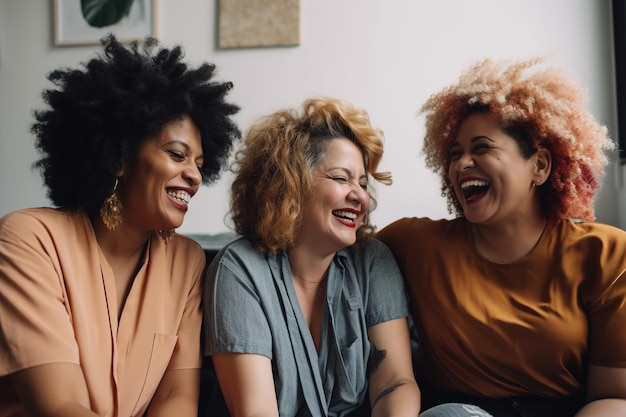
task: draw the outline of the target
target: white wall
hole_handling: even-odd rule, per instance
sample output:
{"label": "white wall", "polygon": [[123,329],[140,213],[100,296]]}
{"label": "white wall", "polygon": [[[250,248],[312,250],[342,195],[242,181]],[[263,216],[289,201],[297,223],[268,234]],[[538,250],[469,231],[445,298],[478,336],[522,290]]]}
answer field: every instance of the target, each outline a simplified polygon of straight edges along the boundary
{"label": "white wall", "polygon": [[[204,0],[157,0],[159,8],[159,37],[164,44],[182,43],[190,60],[196,63],[205,60],[217,63],[221,80],[231,80],[236,84],[230,99],[243,107],[236,119],[244,131],[252,120],[283,107],[299,105],[305,98],[314,95],[331,95],[346,99],[369,111],[373,124],[384,129],[386,136],[386,152],[382,166],[394,174],[394,184],[389,187],[378,186],[379,205],[372,218],[378,226],[383,226],[401,216],[449,217],[436,177],[424,168],[420,152],[423,120],[415,114],[430,94],[455,81],[462,70],[473,61],[486,57],[513,59],[551,54],[551,63],[569,68],[590,93],[589,109],[615,133],[610,17],[609,0],[301,0],[301,46],[295,47],[229,50],[216,50],[216,3]],[[38,174],[29,168],[36,156],[29,131],[33,109],[41,107],[40,92],[49,85],[44,76],[56,66],[74,65],[93,56],[98,46],[54,47],[52,43],[52,1],[32,0],[0,0],[0,179],[0,215],[22,207],[48,204]],[[230,177],[226,174],[219,183],[204,189],[192,200],[191,208],[180,231],[184,233],[224,233]],[[597,202],[598,220],[625,228],[625,220],[618,207],[626,201],[623,177],[617,166],[611,166]]]}

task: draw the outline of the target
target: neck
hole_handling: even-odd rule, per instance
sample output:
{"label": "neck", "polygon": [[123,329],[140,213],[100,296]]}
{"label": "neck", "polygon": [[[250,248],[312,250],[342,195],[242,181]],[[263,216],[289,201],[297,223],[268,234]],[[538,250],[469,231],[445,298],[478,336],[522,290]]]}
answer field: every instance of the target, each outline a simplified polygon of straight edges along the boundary
{"label": "neck", "polygon": [[298,274],[292,270],[292,276],[293,280],[300,283],[304,286],[316,286],[325,282],[327,278],[328,274],[328,270],[325,271],[321,277],[310,279],[313,277],[308,278],[304,275]]}
{"label": "neck", "polygon": [[325,282],[330,264],[334,254],[320,257],[317,257],[310,252],[300,247],[294,247],[288,251],[288,256],[292,277],[296,281],[306,285],[318,285]]}
{"label": "neck", "polygon": [[524,219],[520,221],[508,223],[502,226],[471,224],[471,229],[473,242],[478,252],[485,258],[495,263],[505,264],[514,262],[529,254],[537,245],[547,225],[547,219],[542,216],[530,219]]}
{"label": "neck", "polygon": [[94,233],[100,247],[105,255],[109,260],[112,258],[126,258],[138,256],[142,252],[150,237],[150,234],[138,233],[121,225],[114,231],[107,229],[100,219],[96,218],[92,222]]}

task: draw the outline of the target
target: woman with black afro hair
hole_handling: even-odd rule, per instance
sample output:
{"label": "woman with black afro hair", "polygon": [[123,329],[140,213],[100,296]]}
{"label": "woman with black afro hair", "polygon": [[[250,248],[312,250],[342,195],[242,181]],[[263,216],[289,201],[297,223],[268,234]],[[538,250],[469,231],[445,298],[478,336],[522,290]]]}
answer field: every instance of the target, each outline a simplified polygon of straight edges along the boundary
{"label": "woman with black afro hair", "polygon": [[16,210],[0,220],[0,415],[117,416],[196,416],[200,373],[201,283],[206,258],[199,244],[173,231],[181,225],[190,201],[201,185],[216,181],[240,132],[231,117],[240,109],[224,100],[233,84],[214,80],[215,66],[205,63],[193,68],[184,63],[181,46],[165,49],[152,37],[125,47],[111,34],[102,40],[105,52],[76,69],[59,69],[48,75],[55,87],[44,91],[43,98],[48,108],[35,112],[33,131],[40,157],[34,166],[41,171],[49,196],[56,207]]}

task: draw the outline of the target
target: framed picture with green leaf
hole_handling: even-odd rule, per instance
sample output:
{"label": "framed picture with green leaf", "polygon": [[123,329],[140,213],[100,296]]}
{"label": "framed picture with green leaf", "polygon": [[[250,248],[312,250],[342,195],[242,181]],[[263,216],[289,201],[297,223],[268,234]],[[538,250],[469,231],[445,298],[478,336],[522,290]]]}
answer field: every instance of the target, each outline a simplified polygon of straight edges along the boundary
{"label": "framed picture with green leaf", "polygon": [[99,44],[101,38],[112,32],[120,42],[128,42],[145,38],[147,36],[157,36],[157,30],[156,26],[157,18],[155,0],[54,0],[54,45],[82,45]]}

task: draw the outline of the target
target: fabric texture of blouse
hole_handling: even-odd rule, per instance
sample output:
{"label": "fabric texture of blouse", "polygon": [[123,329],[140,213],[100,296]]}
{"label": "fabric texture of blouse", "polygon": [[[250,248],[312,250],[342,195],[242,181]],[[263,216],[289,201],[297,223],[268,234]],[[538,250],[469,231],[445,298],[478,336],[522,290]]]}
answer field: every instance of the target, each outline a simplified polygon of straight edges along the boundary
{"label": "fabric texture of blouse", "polygon": [[166,370],[197,368],[201,366],[200,348],[202,277],[206,258],[199,244],[186,237],[177,234],[166,245],[156,234],[150,239],[141,267],[134,280],[118,324],[117,299],[115,277],[96,240],[91,223],[86,215],[57,209],[39,208],[22,210],[6,215],[0,222],[0,415],[19,410],[19,415],[28,415],[16,396],[7,375],[23,369],[39,365],[63,362],[79,364],[84,374],[92,410],[101,416],[142,416]]}
{"label": "fabric texture of blouse", "polygon": [[626,367],[626,232],[611,226],[595,223],[580,223],[564,220],[547,226],[535,248],[521,260],[508,264],[497,264],[484,259],[474,248],[469,223],[464,219],[434,221],[426,218],[404,218],[379,231],[377,236],[392,250],[405,277],[421,347],[416,369],[417,379],[444,390],[492,398],[527,396],[558,398],[580,395],[583,391],[587,364],[610,367]]}
{"label": "fabric texture of blouse", "polygon": [[337,253],[329,268],[321,342],[318,353],[298,301],[286,254],[264,254],[256,251],[246,239],[241,238],[221,250],[207,270],[205,293],[205,313],[204,354],[209,355],[232,352],[263,355],[271,359],[280,416],[342,416],[355,409],[365,400],[367,392],[367,364],[371,349],[366,329],[382,322],[408,316],[407,296],[398,268],[389,249],[375,239],[362,249],[345,249]]}

